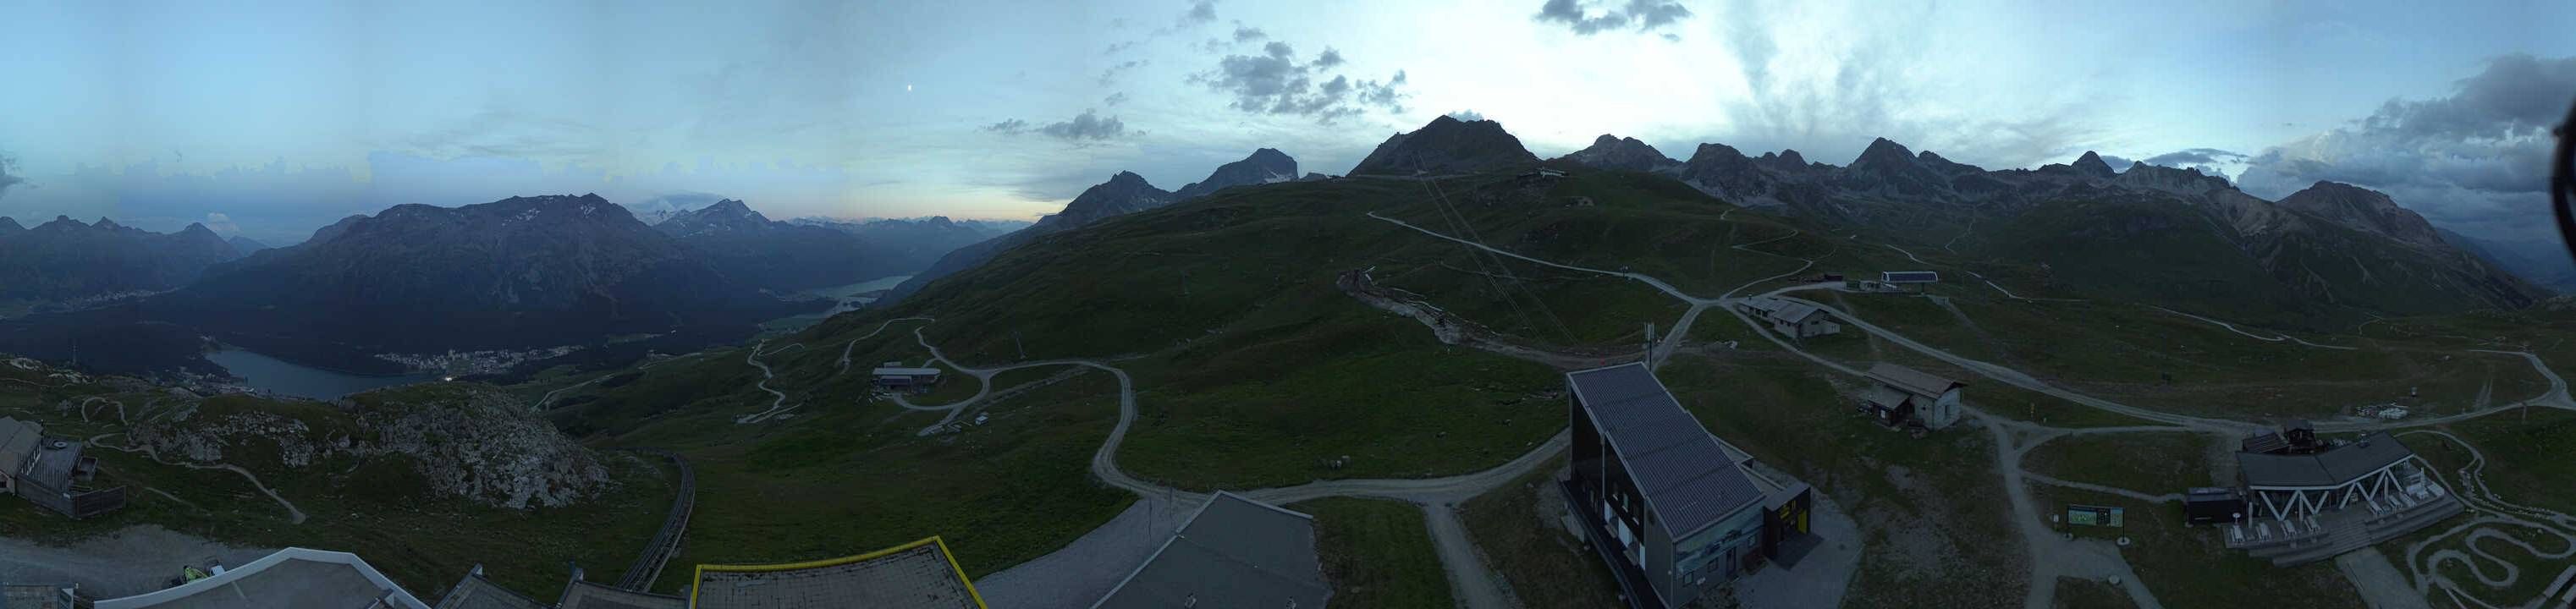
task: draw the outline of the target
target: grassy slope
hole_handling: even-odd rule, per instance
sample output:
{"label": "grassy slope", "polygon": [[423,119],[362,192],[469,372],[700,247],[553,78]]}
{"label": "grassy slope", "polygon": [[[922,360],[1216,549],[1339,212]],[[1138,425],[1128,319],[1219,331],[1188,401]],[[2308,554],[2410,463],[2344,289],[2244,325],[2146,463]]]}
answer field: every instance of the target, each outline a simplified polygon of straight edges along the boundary
{"label": "grassy slope", "polygon": [[1803,479],[1833,499],[1860,524],[1866,551],[1845,602],[1847,606],[1999,606],[2018,601],[2027,569],[1998,501],[2002,491],[1992,471],[1993,449],[1986,436],[1971,429],[1918,439],[1874,425],[1844,406],[1852,379],[1818,377],[1810,364],[1775,357],[1718,361],[1676,358],[1658,374],[1710,431],[1765,461]]}
{"label": "grassy slope", "polygon": [[1347,498],[1329,498],[1294,504],[1286,507],[1316,516],[1317,544],[1326,577],[1333,585],[1332,606],[1345,608],[1442,607],[1452,606],[1451,590],[1428,533],[1421,507],[1394,501]]}
{"label": "grassy slope", "polygon": [[1554,476],[1566,463],[1561,458],[1534,472],[1461,505],[1459,514],[1472,540],[1502,576],[1523,606],[1607,609],[1626,606],[1618,602],[1619,585],[1598,554],[1556,522],[1562,494],[1554,485]]}
{"label": "grassy slope", "polygon": [[2153,495],[2178,494],[2191,487],[2233,485],[2233,481],[2212,480],[2209,460],[2216,437],[2192,432],[2173,432],[2058,437],[2036,447],[2024,456],[2025,470],[2063,480],[2104,485]]}
{"label": "grassy slope", "polygon": [[2224,548],[2215,529],[2186,527],[2180,503],[2149,504],[2120,496],[2033,484],[2032,494],[2043,509],[2057,513],[2070,503],[2124,508],[2124,528],[2053,525],[2081,537],[2109,539],[2125,536],[2134,542],[2121,553],[2161,604],[2168,607],[2216,607],[2241,606],[2249,598],[2265,599],[2265,605],[2286,608],[2358,607],[2364,604],[2356,591],[2329,560],[2284,569]]}

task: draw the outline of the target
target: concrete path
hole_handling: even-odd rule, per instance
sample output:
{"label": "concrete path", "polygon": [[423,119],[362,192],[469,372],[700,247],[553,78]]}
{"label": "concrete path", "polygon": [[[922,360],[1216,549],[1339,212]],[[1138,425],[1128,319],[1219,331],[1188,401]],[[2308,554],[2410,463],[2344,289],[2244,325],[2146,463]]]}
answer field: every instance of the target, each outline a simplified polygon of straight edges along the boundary
{"label": "concrete path", "polygon": [[237,547],[151,525],[127,527],[112,534],[88,539],[66,546],[53,546],[20,539],[0,537],[0,581],[16,584],[77,584],[82,595],[95,598],[114,598],[161,590],[187,566],[203,567],[213,562],[236,567],[272,553],[276,549]]}
{"label": "concrete path", "polygon": [[2370,609],[2431,609],[2426,595],[2408,586],[2408,579],[2376,547],[2366,547],[2337,556],[2333,561],[2347,579],[2355,584],[2358,592]]}

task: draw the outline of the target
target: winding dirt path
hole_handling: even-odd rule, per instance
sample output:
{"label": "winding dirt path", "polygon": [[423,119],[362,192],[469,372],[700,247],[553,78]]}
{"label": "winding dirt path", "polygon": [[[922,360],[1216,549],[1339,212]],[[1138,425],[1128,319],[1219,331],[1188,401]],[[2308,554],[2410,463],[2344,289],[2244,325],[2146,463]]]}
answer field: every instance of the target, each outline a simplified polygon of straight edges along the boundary
{"label": "winding dirt path", "polygon": [[94,447],[133,453],[139,452],[158,463],[194,469],[231,471],[243,477],[260,492],[275,501],[287,510],[290,524],[300,524],[309,519],[307,515],[289,501],[262,483],[255,474],[243,468],[229,464],[204,465],[183,461],[172,461],[164,459],[149,447],[133,447],[105,444],[99,441],[105,437],[124,434],[122,432],[97,435],[85,440],[85,444]]}

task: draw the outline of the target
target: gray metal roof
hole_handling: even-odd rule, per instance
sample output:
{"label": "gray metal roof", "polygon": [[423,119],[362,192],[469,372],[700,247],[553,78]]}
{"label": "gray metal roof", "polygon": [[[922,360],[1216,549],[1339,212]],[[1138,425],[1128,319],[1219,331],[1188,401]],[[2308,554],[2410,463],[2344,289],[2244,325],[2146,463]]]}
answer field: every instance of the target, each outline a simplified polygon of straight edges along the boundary
{"label": "gray metal roof", "polygon": [[1626,466],[1661,525],[1676,539],[1700,530],[1748,504],[1760,502],[1762,493],[1700,422],[1683,408],[1662,384],[1640,362],[1567,373],[1568,382]]}
{"label": "gray metal roof", "polygon": [[1888,362],[1880,362],[1872,366],[1866,373],[1872,378],[1888,386],[1925,398],[1937,398],[1952,388],[1966,385],[1960,382]]}
{"label": "gray metal roof", "polygon": [[469,573],[442,597],[435,607],[439,609],[550,609],[549,605],[501,587],[477,573]]}
{"label": "gray metal roof", "polygon": [[1823,312],[1812,304],[1792,302],[1773,311],[1768,315],[1773,319],[1790,323],[1803,323],[1806,318]]}
{"label": "gray metal roof", "polygon": [[32,421],[22,421],[7,417],[0,417],[0,475],[16,476],[23,470],[27,460],[32,457],[42,433],[42,426]]}
{"label": "gray metal roof", "polygon": [[2311,455],[2287,455],[2239,452],[2237,456],[2241,472],[2247,484],[2254,487],[2324,487],[2340,485],[2412,456],[2412,450],[2385,432],[2374,432],[2348,444]]}
{"label": "gray metal roof", "polygon": [[947,553],[943,542],[931,538],[883,551],[836,559],[778,565],[699,565],[691,606],[701,609],[813,609],[849,607],[893,607],[973,609],[982,604]]}
{"label": "gray metal roof", "polygon": [[601,584],[578,580],[568,583],[558,604],[559,609],[685,609],[688,605],[687,599],[679,597],[624,590]]}
{"label": "gray metal roof", "polygon": [[99,609],[267,609],[283,607],[389,607],[397,609],[430,609],[354,554],[289,547],[226,572],[170,588],[122,598],[101,600],[94,605]]}
{"label": "gray metal roof", "polygon": [[65,438],[40,438],[36,445],[33,458],[25,465],[24,479],[58,491],[70,490],[74,470],[82,451],[83,443]]}
{"label": "gray metal roof", "polygon": [[1162,608],[1181,607],[1194,600],[1196,607],[1320,609],[1327,601],[1332,589],[1324,583],[1316,550],[1312,516],[1220,491],[1170,540],[1116,588],[1092,606],[1096,609]]}

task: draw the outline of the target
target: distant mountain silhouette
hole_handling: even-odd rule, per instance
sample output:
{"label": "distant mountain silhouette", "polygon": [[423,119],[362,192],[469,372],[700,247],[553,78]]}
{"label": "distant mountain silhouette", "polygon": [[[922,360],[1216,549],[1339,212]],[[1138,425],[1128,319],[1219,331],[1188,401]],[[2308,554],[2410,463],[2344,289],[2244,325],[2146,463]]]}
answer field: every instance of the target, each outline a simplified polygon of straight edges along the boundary
{"label": "distant mountain silhouette", "polygon": [[738,200],[726,199],[700,209],[679,213],[653,227],[697,251],[726,276],[779,293],[849,284],[899,274],[908,268],[899,251],[876,244],[852,233],[825,227],[775,222]]}
{"label": "distant mountain silhouette", "polygon": [[452,349],[519,348],[583,343],[613,334],[682,332],[720,325],[747,333],[751,322],[778,314],[782,304],[724,273],[695,249],[636,220],[628,211],[595,195],[519,197],[450,209],[416,204],[395,206],[373,216],[355,216],[318,231],[311,241],[209,269],[200,282],[144,302],[144,316],[202,328],[228,340],[291,359],[317,353],[431,352]]}
{"label": "distant mountain silhouette", "polygon": [[1182,193],[1164,191],[1151,185],[1140,175],[1123,171],[1113,175],[1109,180],[1086,189],[1057,214],[1047,216],[1025,229],[954,250],[890,291],[880,302],[890,303],[915,292],[935,280],[980,265],[1001,252],[1049,234],[1084,226],[1107,218],[1158,208],[1180,201],[1216,193],[1232,187],[1293,181],[1297,168],[1295,160],[1278,150],[1262,147],[1244,159],[1222,165],[1203,180],[1185,186]]}
{"label": "distant mountain silhouette", "polygon": [[1537,158],[1525,149],[1517,138],[1506,132],[1498,122],[1487,120],[1462,121],[1443,114],[1416,131],[1395,134],[1382,143],[1350,171],[1351,175],[1380,174],[1403,175],[1464,173],[1517,164],[1537,162]]}
{"label": "distant mountain silhouette", "polygon": [[173,289],[194,280],[209,266],[241,257],[243,253],[201,224],[191,224],[177,233],[161,234],[123,226],[104,218],[91,225],[61,216],[29,230],[12,219],[0,218],[0,297],[51,301]]}

